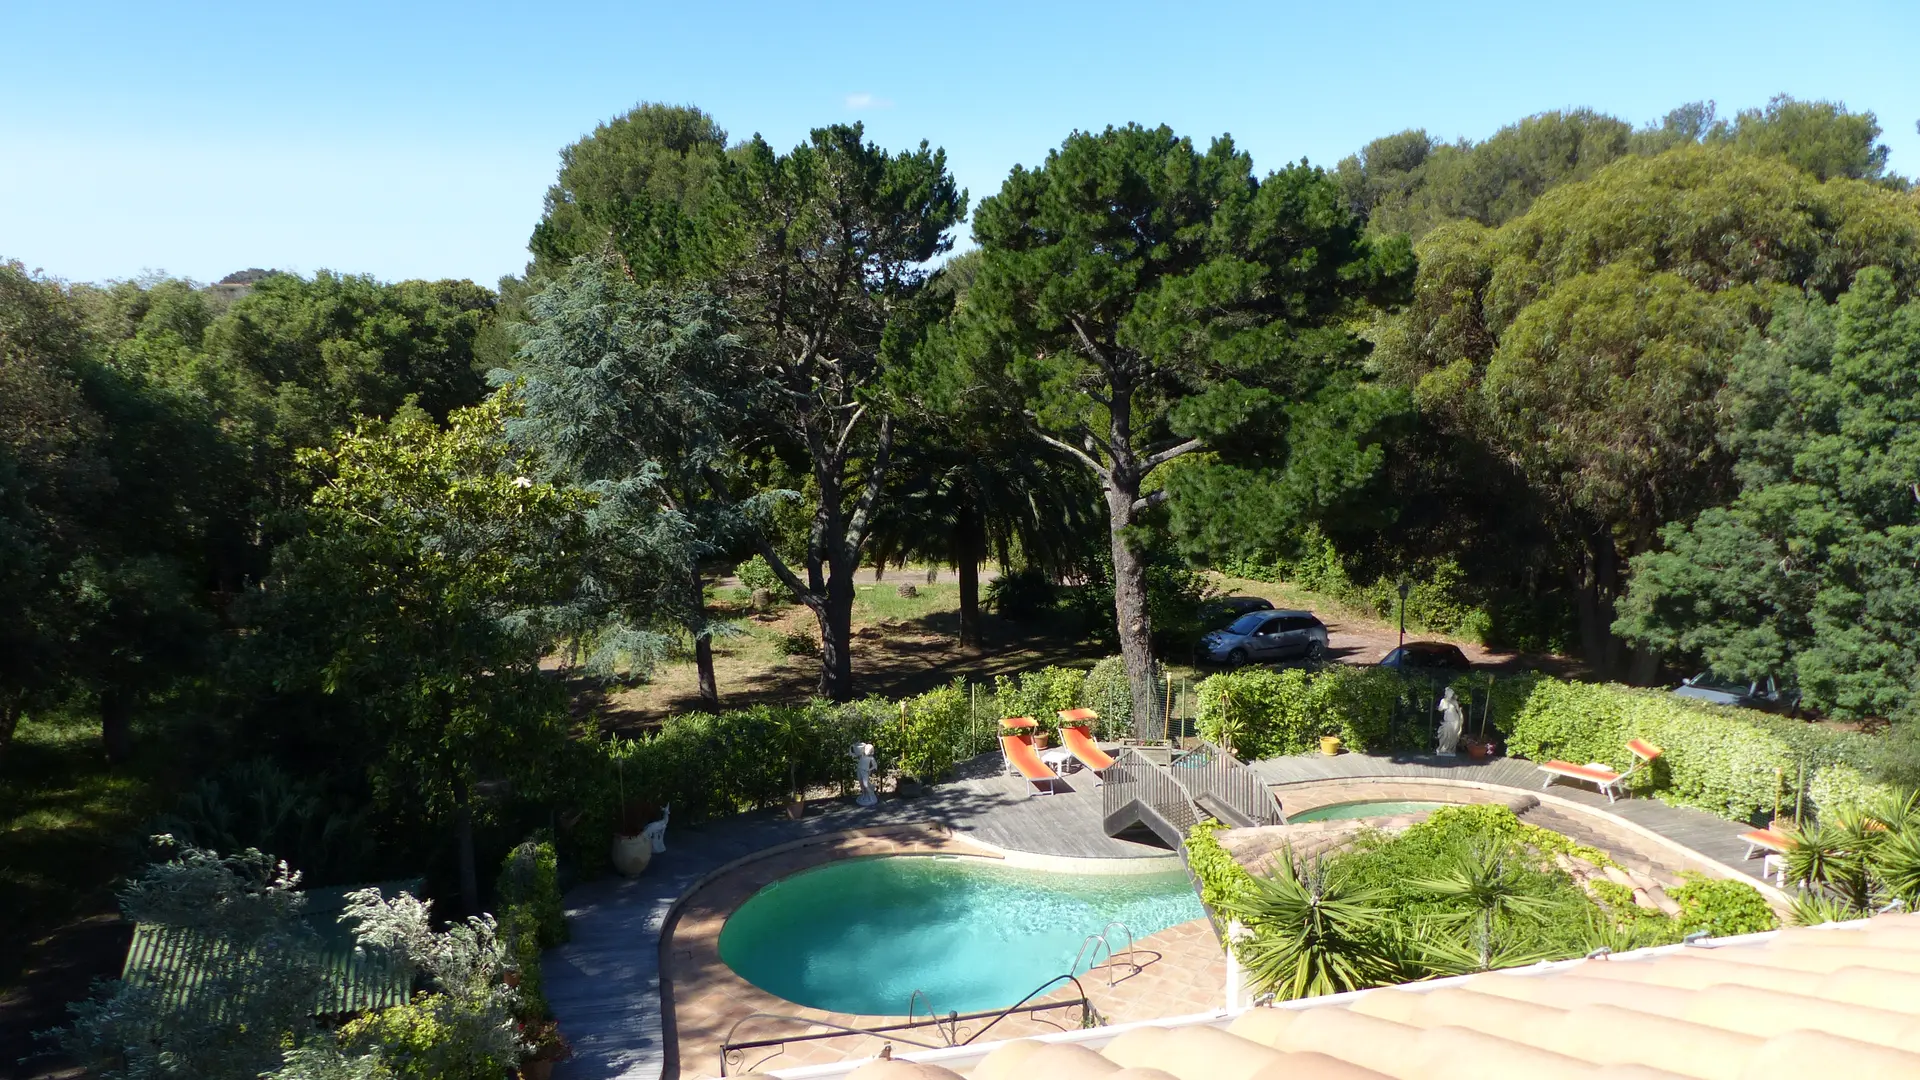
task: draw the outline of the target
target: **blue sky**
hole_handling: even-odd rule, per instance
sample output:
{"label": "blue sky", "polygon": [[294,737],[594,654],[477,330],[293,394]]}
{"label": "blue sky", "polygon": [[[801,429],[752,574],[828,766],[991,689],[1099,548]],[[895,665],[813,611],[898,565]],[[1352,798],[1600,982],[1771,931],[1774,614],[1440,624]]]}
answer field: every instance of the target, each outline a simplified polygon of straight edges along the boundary
{"label": "blue sky", "polygon": [[784,147],[818,124],[859,119],[889,148],[931,140],[975,199],[995,191],[1013,164],[1036,162],[1070,130],[1138,120],[1201,137],[1229,131],[1263,169],[1302,157],[1329,166],[1371,138],[1417,125],[1440,137],[1482,137],[1527,113],[1583,104],[1642,123],[1687,100],[1716,99],[1724,116],[1782,91],[1877,112],[1896,172],[1920,173],[1919,5],[1908,0],[1843,3],[1393,3],[907,3],[223,4],[0,1],[0,68],[9,78],[0,120],[0,254],[73,281],[124,278],[159,269],[207,281],[248,266],[492,281],[519,268],[560,148],[641,100],[700,104],[737,138],[759,132]]}

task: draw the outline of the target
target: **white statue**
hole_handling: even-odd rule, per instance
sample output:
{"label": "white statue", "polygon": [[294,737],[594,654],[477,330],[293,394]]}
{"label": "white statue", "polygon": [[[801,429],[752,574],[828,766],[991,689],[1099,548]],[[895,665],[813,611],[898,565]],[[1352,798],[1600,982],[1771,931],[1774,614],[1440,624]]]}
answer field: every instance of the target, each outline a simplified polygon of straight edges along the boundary
{"label": "white statue", "polygon": [[661,818],[645,826],[642,831],[642,837],[649,841],[653,853],[664,853],[666,849],[664,842],[664,834],[668,824],[672,804],[668,804],[663,810],[663,814]]}
{"label": "white statue", "polygon": [[1440,756],[1455,756],[1458,752],[1458,745],[1464,733],[1465,720],[1463,710],[1452,687],[1446,687],[1438,709],[1442,716],[1436,739],[1436,753]]}
{"label": "white statue", "polygon": [[856,804],[862,806],[874,806],[879,800],[874,791],[871,776],[875,763],[875,749],[871,743],[855,743],[849,751],[856,764],[856,770],[860,793],[856,798]]}

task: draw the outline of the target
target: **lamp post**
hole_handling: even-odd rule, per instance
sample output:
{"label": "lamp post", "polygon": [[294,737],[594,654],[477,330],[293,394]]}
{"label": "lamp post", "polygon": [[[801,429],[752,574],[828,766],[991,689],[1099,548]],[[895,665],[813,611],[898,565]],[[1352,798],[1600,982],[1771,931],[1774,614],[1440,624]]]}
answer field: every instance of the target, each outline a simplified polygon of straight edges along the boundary
{"label": "lamp post", "polygon": [[1405,634],[1405,613],[1406,601],[1410,591],[1410,583],[1403,579],[1398,585],[1398,593],[1400,601],[1399,622],[1399,645],[1404,646]]}

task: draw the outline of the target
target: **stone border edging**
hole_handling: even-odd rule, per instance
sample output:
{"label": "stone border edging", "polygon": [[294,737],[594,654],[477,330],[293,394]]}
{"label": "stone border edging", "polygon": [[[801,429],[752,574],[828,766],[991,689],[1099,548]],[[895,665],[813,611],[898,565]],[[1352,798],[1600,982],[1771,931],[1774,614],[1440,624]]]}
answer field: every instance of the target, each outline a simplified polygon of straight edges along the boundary
{"label": "stone border edging", "polygon": [[1491,792],[1524,791],[1556,809],[1599,818],[1611,826],[1617,826],[1658,846],[1704,864],[1726,879],[1741,881],[1754,886],[1769,901],[1782,905],[1791,904],[1791,897],[1765,880],[1760,881],[1720,861],[1628,819],[1583,803],[1561,797],[1546,790],[1531,791],[1509,785],[1449,778],[1415,777],[1386,773],[1335,778],[1320,778],[1267,785],[1275,790],[1343,782],[1406,783]]}

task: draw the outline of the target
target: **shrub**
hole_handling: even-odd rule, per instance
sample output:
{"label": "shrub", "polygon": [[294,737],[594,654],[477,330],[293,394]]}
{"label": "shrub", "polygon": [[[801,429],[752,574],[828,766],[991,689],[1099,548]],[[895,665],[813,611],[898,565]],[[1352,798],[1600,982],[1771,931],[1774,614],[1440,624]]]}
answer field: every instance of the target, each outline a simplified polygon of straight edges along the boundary
{"label": "shrub", "polygon": [[1676,917],[1683,933],[1704,931],[1714,938],[1762,932],[1778,928],[1778,920],[1765,898],[1751,885],[1737,880],[1709,879],[1696,873],[1683,873],[1683,885],[1667,890],[1668,896],[1680,905],[1681,913]]}
{"label": "shrub", "polygon": [[777,649],[782,655],[792,657],[818,657],[821,652],[821,645],[816,632],[812,629],[804,627],[783,633],[777,638],[775,644]]}
{"label": "shrub", "polygon": [[1124,658],[1116,655],[1102,659],[1087,673],[1081,685],[1078,704],[1099,713],[1098,734],[1104,739],[1117,739],[1132,736],[1133,730],[1131,687]]}
{"label": "shrub", "polygon": [[1212,912],[1223,913],[1233,908],[1252,890],[1252,876],[1215,840],[1214,833],[1226,827],[1215,821],[1196,824],[1187,837],[1187,867],[1200,885],[1200,900]]}
{"label": "shrub", "polygon": [[549,842],[528,841],[513,848],[504,859],[496,891],[501,909],[524,908],[533,915],[540,947],[555,947],[569,938],[558,881],[557,862],[554,846]]}
{"label": "shrub", "polygon": [[995,676],[994,706],[1000,717],[1032,716],[1041,730],[1052,731],[1058,727],[1057,711],[1078,707],[1086,672],[1079,669],[1052,666],[1023,673],[1016,679],[1005,676]]}
{"label": "shrub", "polygon": [[903,701],[900,706],[900,719],[887,743],[902,772],[924,781],[933,781],[950,771],[958,759],[971,752],[969,702],[964,680],[956,680],[951,685]]}
{"label": "shrub", "polygon": [[784,591],[781,583],[770,565],[763,556],[755,555],[737,568],[736,575],[743,586],[749,590]]}
{"label": "shrub", "polygon": [[984,607],[1013,622],[1029,622],[1053,609],[1058,589],[1048,575],[1036,569],[1029,568],[998,576],[988,584],[984,599]]}
{"label": "shrub", "polygon": [[1750,820],[1777,805],[1791,809],[1804,771],[1809,809],[1816,813],[1870,800],[1879,790],[1860,775],[1873,759],[1873,741],[1865,736],[1834,731],[1749,710],[1707,705],[1661,692],[1541,678],[1514,720],[1507,746],[1512,754],[1536,760],[1556,758],[1578,762],[1598,761],[1623,770],[1632,766],[1625,745],[1630,738],[1642,738],[1662,748],[1664,755],[1632,780],[1633,790],[1740,820]]}
{"label": "shrub", "polygon": [[[1248,669],[1216,674],[1200,682],[1198,689],[1198,729],[1204,738],[1231,747],[1237,755],[1247,759],[1305,753],[1315,748],[1321,735],[1338,735],[1352,751],[1369,752],[1426,748],[1433,724],[1425,720],[1431,689],[1384,669],[1334,665],[1318,671]],[[1394,718],[1401,710],[1419,710],[1421,719],[1401,725],[1396,737]]]}

